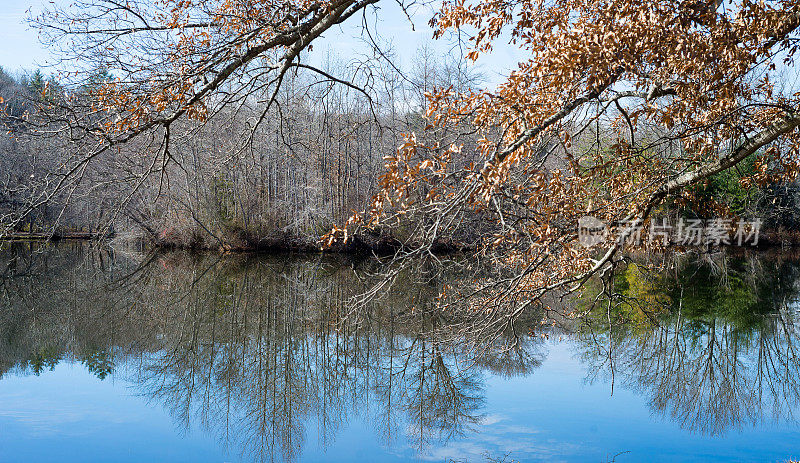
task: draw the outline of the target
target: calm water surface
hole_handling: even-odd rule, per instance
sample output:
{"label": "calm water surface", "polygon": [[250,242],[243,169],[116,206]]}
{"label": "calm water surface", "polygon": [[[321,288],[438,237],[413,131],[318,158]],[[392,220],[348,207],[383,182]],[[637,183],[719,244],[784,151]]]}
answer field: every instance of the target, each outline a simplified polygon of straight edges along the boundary
{"label": "calm water surface", "polygon": [[[475,350],[475,340],[438,342],[425,333],[452,320],[422,310],[443,283],[413,284],[402,281],[385,297],[355,314],[347,300],[364,288],[363,264],[318,258],[195,256],[179,253],[151,256],[96,250],[79,244],[40,248],[13,246],[0,251],[0,462],[75,461],[187,462],[294,461],[576,461],[783,461],[800,457],[800,352],[800,267],[792,261],[759,258],[725,259],[709,264],[687,263],[671,274],[652,277],[632,265],[614,282],[625,302],[579,321],[564,320],[541,327],[542,314],[533,314],[487,348]],[[591,297],[571,301],[578,310]]]}

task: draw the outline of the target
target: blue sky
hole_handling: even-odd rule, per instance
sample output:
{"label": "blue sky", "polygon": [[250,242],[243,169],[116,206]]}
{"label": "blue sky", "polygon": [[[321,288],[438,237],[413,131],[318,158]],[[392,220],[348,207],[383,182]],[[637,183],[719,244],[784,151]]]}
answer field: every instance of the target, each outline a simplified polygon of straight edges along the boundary
{"label": "blue sky", "polygon": [[0,66],[9,71],[15,72],[20,70],[33,68],[40,64],[46,64],[49,54],[39,42],[37,32],[28,28],[25,22],[26,12],[30,7],[40,8],[46,2],[36,1],[0,0]]}
{"label": "blue sky", "polygon": [[[51,2],[44,0],[0,0],[0,63],[0,67],[13,73],[47,66],[55,61],[46,47],[39,42],[37,31],[29,28],[26,22],[29,9],[34,15]],[[453,53],[451,44],[445,39],[436,41],[432,40],[432,29],[427,25],[432,13],[429,8],[420,7],[410,12],[414,23],[413,31],[407,18],[394,1],[381,2],[378,14],[378,22],[372,33],[377,32],[383,39],[391,42],[403,65],[408,66],[417,50],[426,45],[432,46],[437,54]],[[321,43],[316,44],[314,53],[318,58],[331,49],[337,55],[344,58],[352,57],[354,53],[367,53],[367,46],[359,39],[361,18],[354,17],[336,31],[329,32]],[[510,46],[497,46],[492,56],[481,58],[477,64],[489,83],[499,82],[502,76],[515,66],[521,55],[518,50]],[[367,15],[373,22],[375,17],[372,12]],[[46,70],[46,74],[52,73]]]}

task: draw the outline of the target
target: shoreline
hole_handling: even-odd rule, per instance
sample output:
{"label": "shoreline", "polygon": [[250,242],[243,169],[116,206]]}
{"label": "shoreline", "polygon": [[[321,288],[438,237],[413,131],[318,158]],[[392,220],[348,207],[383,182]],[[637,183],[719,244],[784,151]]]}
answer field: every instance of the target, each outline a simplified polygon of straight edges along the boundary
{"label": "shoreline", "polygon": [[[405,246],[398,240],[388,235],[355,235],[345,244],[338,244],[325,248],[317,241],[312,241],[300,237],[266,238],[239,244],[231,243],[221,243],[217,246],[201,245],[184,245],[174,242],[149,240],[145,238],[138,238],[131,241],[153,249],[207,252],[253,254],[328,254],[391,256]],[[94,232],[34,233],[22,232],[0,235],[0,243],[6,242],[13,243],[36,242],[87,241],[108,243],[114,240],[114,235]],[[768,251],[778,249],[800,249],[800,231],[774,229],[762,231],[757,244],[752,246],[722,245],[704,249],[713,249]],[[432,251],[438,255],[454,254],[475,251],[477,247],[443,239],[434,244]],[[671,242],[665,249],[679,250],[703,249],[705,246],[681,246]]]}
{"label": "shoreline", "polygon": [[[345,244],[337,244],[324,249],[320,243],[300,238],[289,237],[284,239],[270,238],[244,244],[223,243],[217,246],[185,245],[165,241],[157,242],[146,239],[130,240],[149,248],[168,251],[216,252],[222,254],[310,254],[334,254],[359,256],[370,255],[383,257],[390,256],[403,249],[403,244],[398,240],[385,236],[371,236],[355,235]],[[46,233],[24,233],[0,235],[0,242],[15,243],[39,243],[71,241],[76,242],[99,242],[108,243],[114,241],[114,236],[98,233],[87,232],[47,234]],[[432,251],[438,255],[454,254],[474,250],[476,248],[446,240],[442,240],[434,244]]]}

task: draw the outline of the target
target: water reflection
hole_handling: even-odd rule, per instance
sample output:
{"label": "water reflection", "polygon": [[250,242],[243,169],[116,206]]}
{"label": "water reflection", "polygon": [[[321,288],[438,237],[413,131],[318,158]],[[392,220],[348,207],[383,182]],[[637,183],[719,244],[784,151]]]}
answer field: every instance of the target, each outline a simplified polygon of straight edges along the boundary
{"label": "water reflection", "polygon": [[100,380],[112,375],[130,380],[137,394],[166,409],[182,427],[200,426],[218,438],[224,447],[250,461],[297,461],[302,455],[310,429],[325,448],[354,417],[371,422],[376,435],[389,445],[399,439],[421,449],[476,432],[485,421],[486,376],[533,376],[548,354],[543,335],[570,343],[586,368],[588,381],[611,381],[647,397],[651,408],[691,432],[714,435],[772,420],[794,420],[800,392],[798,354],[798,265],[789,261],[721,258],[709,263],[682,262],[674,272],[652,275],[632,264],[615,276],[611,300],[597,299],[591,291],[569,304],[590,314],[578,321],[556,313],[543,324],[544,313],[532,313],[498,337],[476,338],[465,332],[442,340],[435,335],[444,327],[460,322],[430,308],[443,282],[459,275],[404,275],[388,294],[363,310],[353,311],[349,299],[365,289],[363,263],[327,258],[274,258],[201,256],[182,253],[132,255],[78,245],[33,249],[17,246],[0,251],[0,380],[7,375],[38,375],[64,361],[79,362]]}
{"label": "water reflection", "polygon": [[800,401],[800,357],[797,350],[800,333],[798,266],[795,262],[750,258],[734,259],[719,256],[701,263],[685,258],[673,272],[648,273],[640,265],[630,264],[613,278],[613,296],[600,299],[579,336],[583,346],[581,357],[590,368],[590,379],[614,377],[626,387],[647,396],[652,410],[669,417],[686,429],[714,435],[770,421],[794,420]]}
{"label": "water reflection", "polygon": [[[483,384],[469,343],[439,343],[423,334],[443,321],[425,307],[438,291],[438,285],[400,285],[391,294],[362,311],[348,312],[347,301],[364,288],[350,263],[325,259],[247,258],[222,259],[178,253],[154,256],[140,265],[108,251],[60,247],[34,253],[14,247],[7,251],[0,295],[5,302],[0,321],[0,374],[38,374],[64,359],[79,360],[101,380],[121,365],[123,374],[137,384],[137,390],[163,406],[187,428],[193,421],[208,429],[247,459],[296,461],[304,446],[305,427],[314,422],[324,443],[334,437],[350,416],[371,414],[376,428],[388,443],[399,431],[421,448],[429,442],[466,434],[482,419]],[[513,348],[488,349],[481,357],[481,366],[510,374],[526,374],[536,365],[538,338],[526,337]],[[366,410],[368,403],[380,403],[380,410]]]}

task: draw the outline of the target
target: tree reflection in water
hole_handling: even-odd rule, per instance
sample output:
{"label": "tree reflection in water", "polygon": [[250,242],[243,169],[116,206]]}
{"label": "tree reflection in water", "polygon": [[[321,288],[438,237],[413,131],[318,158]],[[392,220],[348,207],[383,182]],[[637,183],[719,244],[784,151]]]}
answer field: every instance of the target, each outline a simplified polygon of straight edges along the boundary
{"label": "tree reflection in water", "polygon": [[676,264],[676,271],[650,274],[634,263],[614,275],[610,297],[601,298],[580,330],[581,356],[591,372],[589,379],[614,377],[625,386],[647,396],[652,409],[678,422],[684,428],[712,435],[773,420],[796,420],[794,414],[800,404],[800,357],[797,350],[800,335],[798,295],[799,267],[796,262],[750,257],[734,260],[721,255],[703,262],[684,259]]}
{"label": "tree reflection in water", "polygon": [[[292,461],[299,459],[307,435],[317,435],[325,448],[354,416],[367,417],[388,444],[401,434],[421,448],[475,431],[481,423],[486,373],[504,376],[530,375],[548,354],[540,334],[565,335],[578,351],[593,380],[613,375],[615,381],[648,397],[651,407],[691,430],[713,434],[771,419],[793,419],[798,406],[797,299],[798,265],[772,260],[722,258],[706,264],[682,262],[673,273],[650,275],[634,264],[616,274],[609,306],[600,298],[585,318],[574,320],[559,312],[532,313],[499,336],[480,336],[460,329],[441,336],[449,327],[464,325],[453,314],[433,311],[431,305],[443,283],[459,275],[402,275],[390,292],[361,310],[352,310],[349,299],[367,288],[361,269],[369,264],[326,258],[213,257],[179,253],[133,256],[76,245],[63,245],[35,250],[13,245],[0,253],[0,375],[38,374],[64,360],[81,362],[101,380],[112,373],[130,380],[138,392],[169,411],[183,427],[200,426],[215,435],[231,451],[253,460]],[[595,295],[590,291],[574,305],[583,311]]]}
{"label": "tree reflection in water", "polygon": [[137,391],[168,410],[182,426],[199,425],[218,436],[225,446],[249,459],[297,461],[305,444],[306,426],[315,426],[324,447],[352,415],[369,416],[387,443],[399,432],[420,447],[467,433],[481,422],[483,398],[482,367],[512,375],[526,374],[543,361],[542,343],[537,336],[517,336],[513,348],[502,338],[492,340],[493,347],[477,349],[474,340],[439,342],[428,334],[440,330],[445,318],[428,309],[441,284],[436,280],[421,284],[402,280],[390,294],[360,311],[349,311],[348,300],[366,288],[354,272],[355,263],[324,259],[231,257],[224,259],[180,253],[156,255],[135,266],[132,260],[107,251],[61,246],[35,253],[15,247],[5,251],[0,296],[5,301],[0,320],[0,374],[39,374],[40,364],[52,366],[62,360],[82,361],[101,380],[116,367],[117,373],[134,382]]}

